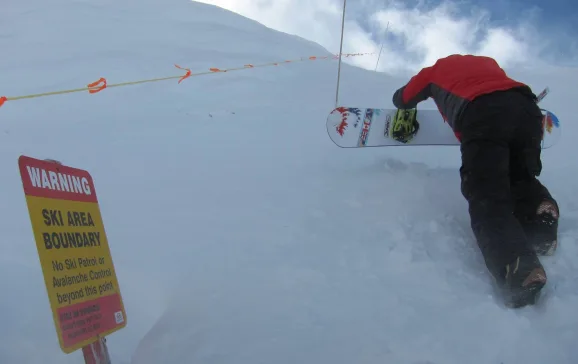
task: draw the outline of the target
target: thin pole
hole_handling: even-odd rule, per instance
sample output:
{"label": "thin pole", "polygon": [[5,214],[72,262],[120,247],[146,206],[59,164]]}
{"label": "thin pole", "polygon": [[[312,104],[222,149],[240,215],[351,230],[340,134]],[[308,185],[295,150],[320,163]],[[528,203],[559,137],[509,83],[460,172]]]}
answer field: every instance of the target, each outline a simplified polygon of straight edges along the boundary
{"label": "thin pole", "polygon": [[336,92],[335,107],[339,106],[338,105],[338,101],[340,82],[340,74],[341,64],[342,50],[343,42],[344,26],[345,12],[346,4],[346,0],[344,0],[343,5],[342,23],[341,34],[340,48],[339,55],[338,67],[337,84]]}
{"label": "thin pole", "polygon": [[[378,57],[378,58],[375,69],[376,72],[378,67],[380,57],[381,55],[384,43],[383,41],[381,47]],[[389,20],[386,27],[386,29],[385,33],[387,34],[389,24]]]}

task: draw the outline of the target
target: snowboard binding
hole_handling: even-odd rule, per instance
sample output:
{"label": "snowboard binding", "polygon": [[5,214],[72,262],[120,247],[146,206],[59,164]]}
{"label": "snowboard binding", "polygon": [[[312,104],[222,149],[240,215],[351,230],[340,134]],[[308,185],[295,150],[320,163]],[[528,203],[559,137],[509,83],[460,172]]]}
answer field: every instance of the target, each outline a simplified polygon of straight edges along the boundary
{"label": "snowboard binding", "polygon": [[417,109],[413,108],[414,109],[398,109],[394,117],[392,128],[391,137],[395,140],[405,144],[406,143],[410,142],[417,133],[419,129],[419,123],[417,120]]}

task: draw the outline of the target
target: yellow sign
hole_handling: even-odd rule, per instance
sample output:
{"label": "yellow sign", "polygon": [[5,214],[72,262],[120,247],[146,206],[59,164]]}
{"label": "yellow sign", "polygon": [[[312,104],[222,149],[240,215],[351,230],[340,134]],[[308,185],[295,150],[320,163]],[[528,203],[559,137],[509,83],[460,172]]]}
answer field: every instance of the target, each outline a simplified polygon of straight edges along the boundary
{"label": "yellow sign", "polygon": [[100,211],[92,178],[88,172],[54,163],[21,156],[18,161],[28,208],[47,291],[61,348],[66,353],[72,352],[126,326],[126,315]]}

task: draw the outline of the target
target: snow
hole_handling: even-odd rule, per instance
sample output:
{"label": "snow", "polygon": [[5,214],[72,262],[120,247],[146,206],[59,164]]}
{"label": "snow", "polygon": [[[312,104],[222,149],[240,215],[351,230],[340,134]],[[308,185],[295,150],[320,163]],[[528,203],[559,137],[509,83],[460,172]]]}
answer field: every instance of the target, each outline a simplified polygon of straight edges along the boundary
{"label": "snow", "polygon": [[[555,147],[544,151],[542,179],[561,204],[560,246],[556,256],[542,259],[549,276],[545,300],[539,306],[510,311],[499,304],[470,230],[466,204],[459,191],[459,149],[455,147],[382,148],[351,150],[337,148],[326,135],[325,120],[334,103],[337,61],[318,60],[195,77],[107,89],[93,96],[85,92],[10,101],[0,108],[0,162],[2,166],[0,265],[0,363],[80,363],[81,351],[66,355],[59,350],[17,166],[19,155],[55,159],[89,171],[94,179],[128,317],[128,326],[107,338],[113,363],[394,363],[401,364],[572,363],[577,354],[578,316],[576,222],[578,218],[575,163],[577,127],[572,123],[573,87],[578,81],[576,68],[515,69],[511,73],[539,90],[548,85],[552,89],[542,106],[556,112],[563,124],[563,137]],[[316,43],[270,29],[241,16],[210,5],[181,0],[134,1],[90,0],[63,1],[11,0],[0,11],[0,95],[13,96],[81,87],[102,77],[113,83],[183,74],[174,64],[202,73],[210,67],[226,68],[330,54]],[[391,106],[391,95],[408,77],[380,74],[343,64],[340,103],[361,106]]]}

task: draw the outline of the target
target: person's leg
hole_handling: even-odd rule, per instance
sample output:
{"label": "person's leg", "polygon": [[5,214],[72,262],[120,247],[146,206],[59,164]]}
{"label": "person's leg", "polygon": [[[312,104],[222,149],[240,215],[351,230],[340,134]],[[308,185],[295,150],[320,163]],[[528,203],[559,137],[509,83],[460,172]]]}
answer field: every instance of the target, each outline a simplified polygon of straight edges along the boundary
{"label": "person's leg", "polygon": [[553,255],[557,248],[557,236],[559,213],[557,202],[550,194],[547,188],[540,183],[536,178],[521,179],[513,180],[511,186],[515,200],[515,215],[522,227],[526,235],[529,246],[533,249],[540,255]]}
{"label": "person's leg", "polygon": [[462,155],[462,164],[460,171],[462,182],[462,193],[468,202],[472,228],[488,269],[500,288],[504,289],[506,303],[514,308],[533,303],[539,291],[545,283],[546,275],[536,255],[528,246],[525,234],[520,224],[513,214],[513,202],[510,189],[510,142],[517,123],[503,93],[497,93],[483,97],[471,104],[465,114],[460,126],[462,137],[461,149]]}
{"label": "person's leg", "polygon": [[523,117],[526,122],[522,122],[515,134],[511,149],[510,166],[511,188],[515,204],[515,214],[525,232],[530,247],[540,255],[553,255],[557,247],[557,237],[559,210],[557,202],[552,196],[549,191],[536,177],[540,175],[542,167],[540,158],[541,150],[541,137],[542,129],[541,118],[542,114],[539,109],[534,103],[522,99],[518,101],[520,105],[526,105]]}
{"label": "person's leg", "polygon": [[501,276],[506,265],[514,260],[520,255],[529,255],[525,234],[521,226],[513,214],[513,204],[510,192],[509,167],[509,149],[506,143],[495,140],[488,140],[467,137],[469,133],[465,132],[464,138],[461,146],[462,158],[462,165],[460,169],[462,194],[468,202],[471,226],[489,270],[495,276]]}

